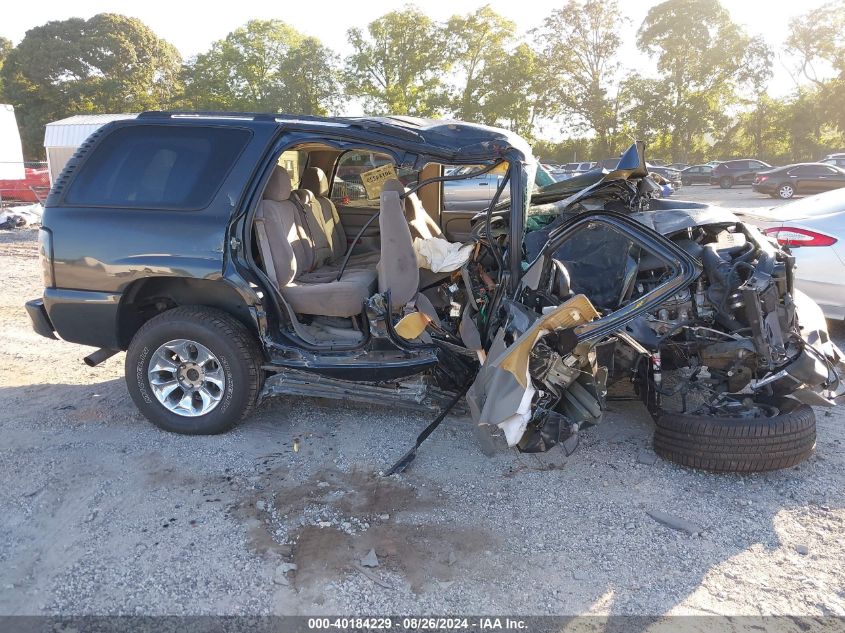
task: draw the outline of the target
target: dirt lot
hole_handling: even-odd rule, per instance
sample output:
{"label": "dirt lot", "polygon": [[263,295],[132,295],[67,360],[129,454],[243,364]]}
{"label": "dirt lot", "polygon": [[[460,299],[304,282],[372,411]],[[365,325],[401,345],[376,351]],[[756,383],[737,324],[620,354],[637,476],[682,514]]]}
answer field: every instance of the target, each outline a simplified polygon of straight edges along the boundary
{"label": "dirt lot", "polygon": [[[405,451],[428,418],[379,407],[290,398],[271,399],[234,432],[219,437],[182,437],[161,432],[141,418],[132,405],[122,379],[122,353],[94,370],[82,365],[83,348],[38,337],[31,330],[21,304],[40,293],[35,230],[0,231],[0,262],[7,276],[0,297],[0,495],[0,614],[292,614],[483,613],[506,614],[768,614],[845,615],[845,569],[842,564],[845,535],[845,413],[818,410],[818,450],[808,462],[790,470],[755,476],[713,475],[684,469],[655,458],[650,449],[651,423],[641,406],[617,401],[603,424],[584,433],[579,451],[566,459],[558,449],[542,460],[508,451],[484,458],[467,421],[452,418],[432,436],[407,474],[386,480],[376,474]],[[756,198],[747,188],[729,192],[693,186],[682,197]],[[373,548],[379,565],[363,568],[359,562]],[[678,529],[653,519],[654,511]],[[842,342],[845,328],[835,327],[835,336]]]}

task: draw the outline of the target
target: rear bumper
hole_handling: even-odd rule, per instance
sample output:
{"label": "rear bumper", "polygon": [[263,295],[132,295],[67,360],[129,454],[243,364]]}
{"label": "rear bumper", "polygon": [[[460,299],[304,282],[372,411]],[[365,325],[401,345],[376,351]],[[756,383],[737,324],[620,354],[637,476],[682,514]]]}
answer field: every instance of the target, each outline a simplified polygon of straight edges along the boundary
{"label": "rear bumper", "polygon": [[54,333],[54,328],[50,320],[44,305],[43,299],[38,299],[28,301],[25,306],[35,332],[42,336],[56,340],[58,340]]}

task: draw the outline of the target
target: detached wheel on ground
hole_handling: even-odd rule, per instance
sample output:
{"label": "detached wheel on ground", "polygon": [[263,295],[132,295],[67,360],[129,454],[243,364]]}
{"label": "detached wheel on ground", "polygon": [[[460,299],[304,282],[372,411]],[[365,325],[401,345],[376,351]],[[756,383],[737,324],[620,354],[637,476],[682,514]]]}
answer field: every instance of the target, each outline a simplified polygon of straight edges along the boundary
{"label": "detached wheel on ground", "polygon": [[718,472],[758,472],[790,467],[806,459],[813,451],[816,435],[815,415],[809,406],[788,398],[777,398],[756,403],[749,409],[723,415],[697,415],[664,413],[657,417],[653,443],[655,452],[666,459],[689,467]]}
{"label": "detached wheel on ground", "polygon": [[125,367],[126,381],[131,397],[141,412],[152,422],[164,430],[184,434],[215,434],[227,431],[253,410],[262,382],[261,355],[254,337],[243,324],[220,310],[203,307],[179,307],[160,314],[144,324],[134,337],[127,352]]}

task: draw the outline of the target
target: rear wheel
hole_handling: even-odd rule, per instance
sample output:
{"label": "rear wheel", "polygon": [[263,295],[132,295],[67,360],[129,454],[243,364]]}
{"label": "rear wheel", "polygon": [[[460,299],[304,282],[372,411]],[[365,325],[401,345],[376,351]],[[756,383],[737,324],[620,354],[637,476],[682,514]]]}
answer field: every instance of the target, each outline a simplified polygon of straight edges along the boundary
{"label": "rear wheel", "polygon": [[793,197],[795,193],[794,187],[790,183],[785,183],[780,185],[777,192],[779,198],[784,199],[789,199]]}
{"label": "rear wheel", "polygon": [[137,407],[149,420],[164,430],[184,434],[213,434],[225,432],[250,413],[255,404],[261,385],[261,356],[254,338],[244,325],[220,310],[203,307],[180,307],[160,314],[144,324],[134,337],[127,352],[125,370],[128,389]]}
{"label": "rear wheel", "polygon": [[814,413],[809,406],[788,398],[755,401],[751,406],[740,405],[734,410],[725,410],[715,415],[699,415],[663,413],[657,417],[654,438],[654,451],[666,459],[689,467],[718,472],[758,472],[790,467],[804,460],[812,453],[816,436]]}
{"label": "rear wheel", "polygon": [[692,180],[688,179],[682,179],[682,184],[685,186],[691,186],[692,184]]}
{"label": "rear wheel", "polygon": [[729,189],[733,187],[734,183],[733,179],[728,176],[722,176],[719,181],[719,186],[724,189]]}

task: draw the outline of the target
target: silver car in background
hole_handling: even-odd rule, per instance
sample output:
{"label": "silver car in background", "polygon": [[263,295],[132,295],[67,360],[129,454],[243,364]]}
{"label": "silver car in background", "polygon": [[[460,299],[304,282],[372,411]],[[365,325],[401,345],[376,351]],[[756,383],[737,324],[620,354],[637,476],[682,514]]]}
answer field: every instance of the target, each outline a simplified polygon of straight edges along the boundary
{"label": "silver car in background", "polygon": [[736,215],[757,226],[780,243],[789,247],[796,259],[795,276],[796,286],[819,304],[828,319],[845,320],[845,189],[837,189],[829,192],[807,197],[776,207],[764,210],[735,210]]}
{"label": "silver car in background", "polygon": [[[473,177],[443,182],[443,211],[475,212],[484,210],[489,206],[496,191],[504,176],[491,172]],[[535,188],[541,188],[557,182],[544,166],[538,164],[535,180]],[[479,165],[463,165],[450,170],[447,175],[452,176],[466,175],[481,169]],[[508,194],[504,191],[500,201],[508,199]]]}

